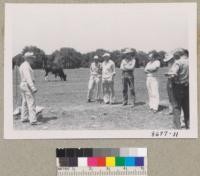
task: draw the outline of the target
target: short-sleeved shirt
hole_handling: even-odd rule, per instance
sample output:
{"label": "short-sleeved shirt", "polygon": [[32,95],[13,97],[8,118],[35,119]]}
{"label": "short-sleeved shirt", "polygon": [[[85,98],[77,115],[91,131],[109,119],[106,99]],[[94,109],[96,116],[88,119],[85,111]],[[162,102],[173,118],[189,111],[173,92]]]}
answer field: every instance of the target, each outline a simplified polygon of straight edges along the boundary
{"label": "short-sleeved shirt", "polygon": [[175,61],[175,62],[172,66],[169,72],[169,74],[171,74],[176,76],[174,80],[175,83],[178,84],[182,84],[189,83],[189,65],[188,58],[184,57],[179,58],[181,59]]}
{"label": "short-sleeved shirt", "polygon": [[129,59],[131,60],[125,59],[123,59],[121,63],[120,68],[122,71],[122,76],[125,77],[133,77],[133,74],[135,66],[135,61],[136,63],[135,59]]}
{"label": "short-sleeved shirt", "polygon": [[90,72],[91,76],[101,77],[102,73],[102,67],[101,63],[97,63],[97,64],[94,62],[92,62],[90,68]]}
{"label": "short-sleeved shirt", "polygon": [[112,78],[112,77],[115,73],[115,63],[111,60],[106,61],[108,62],[104,61],[102,64],[102,78],[104,79],[108,79]]}
{"label": "short-sleeved shirt", "polygon": [[152,62],[148,62],[145,68],[146,75],[149,76],[155,76],[155,74],[160,67],[160,61],[158,60],[156,60]]}

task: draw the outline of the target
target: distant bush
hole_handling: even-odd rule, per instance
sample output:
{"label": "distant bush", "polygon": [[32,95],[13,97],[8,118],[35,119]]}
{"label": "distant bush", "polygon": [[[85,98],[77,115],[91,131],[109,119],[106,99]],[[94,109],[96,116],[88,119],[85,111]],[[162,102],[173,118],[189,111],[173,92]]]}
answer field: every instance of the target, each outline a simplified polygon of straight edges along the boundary
{"label": "distant bush", "polygon": [[[44,51],[41,49],[35,46],[26,46],[22,51],[22,52],[13,57],[13,69],[15,65],[20,65],[24,60],[22,55],[28,51],[32,51],[36,57],[34,61],[33,69],[39,69],[43,68],[48,65],[57,65],[60,67],[70,69],[83,67],[88,68],[93,60],[93,56],[97,55],[99,56],[101,63],[103,60],[102,56],[105,52],[109,52],[111,55],[111,59],[115,62],[116,66],[116,67],[120,67],[121,62],[123,58],[123,51],[124,49],[119,50],[115,50],[111,52],[108,51],[103,49],[98,49],[95,51],[90,52],[83,54],[77,51],[73,48],[64,47],[54,51],[51,55],[46,55]],[[148,54],[150,53],[146,53],[143,51],[137,51],[135,56],[136,62],[136,68],[143,67],[147,64],[148,60]],[[164,57],[166,52],[164,51],[156,51],[159,55],[159,59],[161,63],[161,66],[166,66],[166,63],[163,62]]]}

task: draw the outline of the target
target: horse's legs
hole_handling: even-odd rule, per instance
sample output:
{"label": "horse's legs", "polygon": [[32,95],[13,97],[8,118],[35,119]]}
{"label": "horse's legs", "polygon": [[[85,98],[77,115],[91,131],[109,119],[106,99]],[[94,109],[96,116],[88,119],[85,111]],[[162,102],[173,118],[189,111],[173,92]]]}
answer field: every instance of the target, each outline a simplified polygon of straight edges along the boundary
{"label": "horse's legs", "polygon": [[50,72],[46,71],[45,72],[45,80],[48,81],[48,73]]}

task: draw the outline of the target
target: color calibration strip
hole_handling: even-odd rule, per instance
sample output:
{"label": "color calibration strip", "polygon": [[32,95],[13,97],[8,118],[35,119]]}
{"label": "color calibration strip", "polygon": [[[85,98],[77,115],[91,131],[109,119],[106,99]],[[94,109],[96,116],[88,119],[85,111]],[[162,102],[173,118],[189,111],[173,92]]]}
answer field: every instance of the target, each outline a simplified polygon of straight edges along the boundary
{"label": "color calibration strip", "polygon": [[147,162],[147,148],[66,148],[62,149],[56,149],[57,167],[57,176],[67,176],[80,175],[87,176],[91,175],[91,176],[95,175],[104,176],[112,176],[118,175],[122,176],[129,175],[142,175],[146,176]]}
{"label": "color calibration strip", "polygon": [[96,149],[88,148],[80,148],[82,149],[74,148],[68,148],[64,149],[57,149],[56,152],[56,156],[58,159],[58,166],[63,167],[113,167],[124,166],[122,167],[144,166],[144,159],[147,155],[146,149],[142,148],[122,148],[118,149],[114,148],[94,148]]}

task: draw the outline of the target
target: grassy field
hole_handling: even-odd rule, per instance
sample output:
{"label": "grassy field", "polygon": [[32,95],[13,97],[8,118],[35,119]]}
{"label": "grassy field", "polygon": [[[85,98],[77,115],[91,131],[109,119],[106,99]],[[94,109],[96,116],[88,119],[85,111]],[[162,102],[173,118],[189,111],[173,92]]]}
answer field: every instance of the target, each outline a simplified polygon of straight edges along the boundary
{"label": "grassy field", "polygon": [[[35,70],[36,84],[38,91],[36,97],[37,105],[46,107],[42,114],[42,118],[38,119],[43,123],[37,126],[30,126],[29,123],[21,123],[19,119],[14,119],[14,128],[20,130],[28,129],[51,130],[74,130],[78,129],[81,130],[85,129],[100,130],[106,129],[107,130],[121,129],[119,130],[127,129],[173,129],[172,120],[172,116],[166,115],[168,102],[166,87],[166,79],[163,75],[167,68],[161,68],[158,72],[160,99],[161,110],[155,114],[149,111],[148,104],[148,99],[146,87],[146,78],[142,67],[135,70],[136,106],[132,109],[130,105],[124,107],[122,104],[122,94],[121,73],[119,69],[117,69],[117,73],[115,79],[116,103],[115,105],[109,105],[94,103],[86,103],[87,90],[87,86],[89,78],[89,69],[82,68],[80,69],[76,69],[64,70],[68,77],[66,82],[61,81],[58,79],[56,80],[53,75],[50,75],[48,82],[44,80],[44,70]],[[14,94],[13,95],[14,109],[20,102],[20,92],[17,85],[19,84],[19,75],[16,76],[16,69],[13,73],[13,84],[14,82],[13,90]]]}

